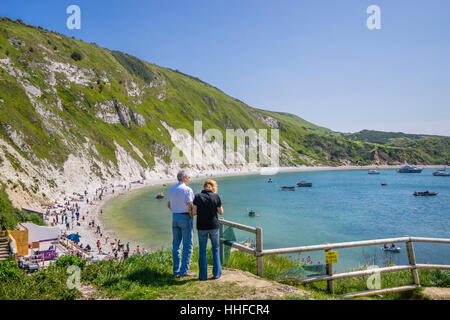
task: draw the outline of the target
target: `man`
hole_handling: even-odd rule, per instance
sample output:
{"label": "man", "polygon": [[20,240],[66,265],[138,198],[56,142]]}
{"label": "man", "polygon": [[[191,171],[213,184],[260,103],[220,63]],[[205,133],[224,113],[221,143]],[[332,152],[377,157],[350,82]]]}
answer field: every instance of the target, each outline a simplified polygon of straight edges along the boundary
{"label": "man", "polygon": [[[189,272],[190,260],[193,249],[193,230],[192,207],[192,203],[194,198],[194,194],[191,188],[187,186],[191,177],[183,170],[177,173],[178,184],[171,186],[168,192],[168,207],[173,213],[172,225],[173,235],[173,247],[172,251],[173,257],[173,275],[182,277],[195,275]],[[181,264],[180,263],[180,251],[181,243],[183,243],[183,248]]]}

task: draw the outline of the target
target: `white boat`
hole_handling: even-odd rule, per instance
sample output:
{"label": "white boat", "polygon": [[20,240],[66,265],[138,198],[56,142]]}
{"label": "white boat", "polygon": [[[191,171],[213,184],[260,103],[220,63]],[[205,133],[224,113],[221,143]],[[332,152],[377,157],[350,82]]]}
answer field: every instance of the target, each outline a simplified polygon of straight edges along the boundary
{"label": "white boat", "polygon": [[424,168],[416,167],[418,166],[413,166],[406,164],[405,165],[401,167],[401,168],[397,170],[397,172],[402,173],[421,173],[423,169]]}
{"label": "white boat", "polygon": [[381,173],[377,170],[369,170],[368,174],[379,174]]}
{"label": "white boat", "polygon": [[444,169],[440,169],[434,172],[433,171],[433,176],[450,176],[450,171],[446,171],[446,168],[442,168]]}

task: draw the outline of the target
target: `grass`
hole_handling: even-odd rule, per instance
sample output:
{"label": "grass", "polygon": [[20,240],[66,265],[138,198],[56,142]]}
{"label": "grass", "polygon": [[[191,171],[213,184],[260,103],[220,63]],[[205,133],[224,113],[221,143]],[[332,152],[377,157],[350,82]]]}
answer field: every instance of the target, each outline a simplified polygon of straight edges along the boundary
{"label": "grass", "polygon": [[44,224],[41,218],[35,214],[27,213],[14,207],[11,202],[6,192],[6,185],[1,183],[0,188],[0,227],[4,226],[8,229],[15,229],[15,228],[19,222],[25,222],[30,221],[36,224],[40,225]]}
{"label": "grass", "polygon": [[[68,289],[66,283],[69,276],[66,272],[68,266],[73,265],[79,266],[81,270],[81,282],[97,288],[99,296],[104,298],[137,300],[146,299],[174,299],[178,300],[191,299],[201,300],[206,299],[235,299],[255,291],[254,288],[240,286],[235,283],[219,283],[215,281],[197,281],[196,276],[181,278],[172,277],[172,256],[170,251],[160,250],[143,256],[133,256],[128,259],[120,261],[109,260],[90,264],[86,264],[85,260],[72,256],[65,256],[59,259],[49,267],[31,275],[27,275],[17,268],[14,262],[0,262],[0,300],[7,299],[75,299],[81,297],[81,292],[75,289]],[[264,261],[265,279],[274,280],[309,291],[311,295],[307,297],[286,296],[280,299],[314,299],[327,300],[342,299],[339,294],[366,290],[366,277],[335,280],[335,295],[331,295],[326,292],[326,282],[319,282],[302,286],[297,280],[286,280],[279,276],[286,270],[294,266],[293,262],[284,257],[268,256]],[[434,270],[419,270],[422,286],[450,287],[450,271]],[[256,273],[256,265],[254,257],[238,251],[233,251],[225,267]],[[382,274],[382,288],[410,284],[412,280],[410,271],[401,271],[396,273]],[[386,300],[405,299],[426,299],[419,289],[412,292],[385,295],[381,297],[367,297],[362,299],[382,299]],[[191,271],[198,273],[198,251],[195,247],[191,262]],[[208,249],[208,265],[212,264],[212,255]]]}

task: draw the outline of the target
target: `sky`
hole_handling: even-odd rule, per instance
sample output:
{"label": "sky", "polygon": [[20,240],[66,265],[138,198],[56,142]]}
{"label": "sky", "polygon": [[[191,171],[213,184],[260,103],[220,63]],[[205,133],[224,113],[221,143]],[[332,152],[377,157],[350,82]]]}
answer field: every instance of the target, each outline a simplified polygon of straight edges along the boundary
{"label": "sky", "polygon": [[[17,19],[114,50],[119,50],[164,67],[172,68],[197,77],[219,88],[230,96],[240,99],[252,107],[295,114],[310,122],[341,132],[355,132],[363,129],[426,134],[450,135],[450,1],[446,0],[233,0],[166,0],[162,1],[146,0],[1,0],[0,15]],[[66,23],[70,15],[65,12],[69,5],[78,5],[81,10],[81,30],[68,30]],[[381,29],[369,30],[366,21],[372,15],[366,11],[371,4],[380,7]]]}

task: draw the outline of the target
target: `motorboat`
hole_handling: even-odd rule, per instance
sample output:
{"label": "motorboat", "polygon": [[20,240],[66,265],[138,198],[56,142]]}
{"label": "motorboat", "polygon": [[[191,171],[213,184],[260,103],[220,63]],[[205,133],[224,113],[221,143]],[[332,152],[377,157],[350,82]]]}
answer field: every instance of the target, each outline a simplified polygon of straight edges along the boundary
{"label": "motorboat", "polygon": [[375,174],[373,175],[378,174],[379,174],[381,173],[377,170],[370,170],[369,169],[368,174]]}
{"label": "motorboat", "polygon": [[399,247],[394,244],[393,244],[389,246],[388,245],[384,245],[384,247],[380,248],[384,251],[393,252],[398,252],[396,253],[400,252],[401,248],[402,247]]}
{"label": "motorboat", "polygon": [[270,183],[272,183],[273,182],[271,178],[269,178],[267,182]]}
{"label": "motorboat", "polygon": [[296,183],[297,187],[312,187],[312,182],[300,181]]}
{"label": "motorboat", "polygon": [[446,171],[446,168],[442,168],[444,169],[440,169],[434,172],[433,171],[433,176],[450,176],[450,171]]}
{"label": "motorboat", "polygon": [[387,186],[387,183],[381,183],[381,186]]}
{"label": "motorboat", "polygon": [[254,210],[250,210],[249,212],[248,210],[248,216],[251,217],[255,217],[256,216],[256,212]]}
{"label": "motorboat", "polygon": [[284,191],[295,191],[295,186],[281,186],[281,190]]}
{"label": "motorboat", "polygon": [[397,172],[402,173],[421,173],[423,169],[424,168],[416,167],[418,166],[413,166],[406,164],[405,165],[398,169]]}
{"label": "motorboat", "polygon": [[413,195],[416,196],[435,196],[439,194],[436,192],[431,192],[427,191],[423,192],[419,192],[415,191]]}

